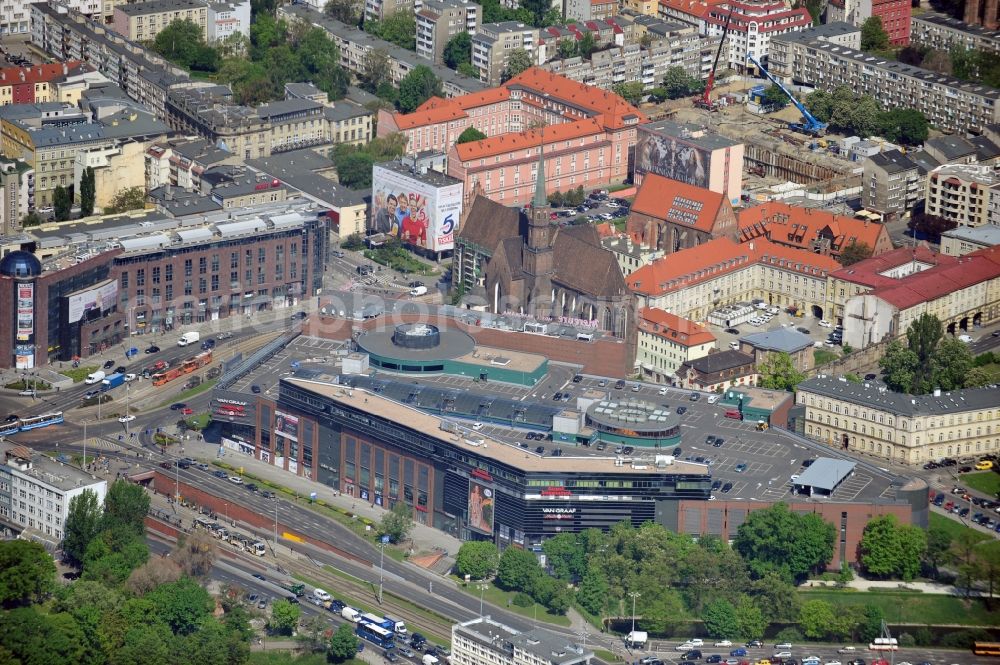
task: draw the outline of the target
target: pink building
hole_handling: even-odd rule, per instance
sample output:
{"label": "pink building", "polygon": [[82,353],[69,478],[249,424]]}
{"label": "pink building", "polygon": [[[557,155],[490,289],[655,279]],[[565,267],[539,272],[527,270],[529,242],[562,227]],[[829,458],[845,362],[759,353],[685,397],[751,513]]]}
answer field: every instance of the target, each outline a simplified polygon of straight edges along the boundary
{"label": "pink building", "polygon": [[[378,131],[380,136],[399,131],[407,135],[407,153],[415,154],[428,149],[448,152],[448,174],[464,181],[467,192],[477,187],[490,198],[506,205],[525,204],[532,198],[540,150],[544,142],[546,192],[565,191],[581,186],[585,189],[623,181],[628,174],[630,152],[635,146],[638,126],[647,120],[642,113],[613,93],[579,83],[539,68],[531,68],[497,88],[446,100],[433,98],[409,115],[379,111]],[[467,127],[474,127],[488,136],[483,140],[457,144],[458,137]]]}

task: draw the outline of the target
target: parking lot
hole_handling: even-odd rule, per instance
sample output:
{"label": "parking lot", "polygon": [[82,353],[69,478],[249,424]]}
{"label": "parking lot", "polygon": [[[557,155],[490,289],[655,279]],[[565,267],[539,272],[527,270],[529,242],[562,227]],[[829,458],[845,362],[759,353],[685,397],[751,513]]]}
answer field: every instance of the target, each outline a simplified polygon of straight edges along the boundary
{"label": "parking lot", "polygon": [[294,374],[293,362],[303,366],[324,366],[333,372],[341,363],[337,352],[346,349],[346,342],[303,336],[299,336],[256,369],[238,380],[230,389],[239,392],[251,393],[253,386],[257,386],[263,394],[273,398],[277,397],[277,386],[280,379]]}

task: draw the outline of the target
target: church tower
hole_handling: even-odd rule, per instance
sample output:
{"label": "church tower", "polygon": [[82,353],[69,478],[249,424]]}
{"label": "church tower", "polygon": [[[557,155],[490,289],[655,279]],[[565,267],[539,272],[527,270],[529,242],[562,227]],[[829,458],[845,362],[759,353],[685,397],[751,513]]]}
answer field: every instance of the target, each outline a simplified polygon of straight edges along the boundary
{"label": "church tower", "polygon": [[536,177],[536,187],[529,220],[527,237],[522,254],[522,269],[530,276],[529,281],[531,285],[525,310],[535,315],[539,320],[552,317],[552,285],[551,278],[554,273],[554,260],[552,242],[553,227],[550,220],[551,211],[546,194],[544,168],[544,131]]}

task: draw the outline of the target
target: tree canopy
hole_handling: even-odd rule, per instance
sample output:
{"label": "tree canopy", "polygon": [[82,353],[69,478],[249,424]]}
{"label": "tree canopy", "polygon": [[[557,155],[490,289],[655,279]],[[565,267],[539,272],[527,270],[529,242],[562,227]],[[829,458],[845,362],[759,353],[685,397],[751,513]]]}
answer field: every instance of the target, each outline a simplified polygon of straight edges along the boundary
{"label": "tree canopy", "polygon": [[84,169],[81,178],[80,201],[81,213],[81,217],[87,217],[93,214],[95,202],[96,188],[95,174],[93,168],[89,166]]}
{"label": "tree canopy", "polygon": [[508,57],[508,61],[501,78],[505,81],[513,78],[532,66],[531,55],[523,48],[520,47],[512,50]]}
{"label": "tree canopy", "polygon": [[983,377],[974,371],[974,359],[968,346],[951,335],[945,335],[940,321],[933,315],[925,313],[911,323],[906,333],[906,344],[897,339],[889,343],[879,363],[884,381],[891,390],[916,394],[928,394],[935,388],[950,390],[983,385]]}
{"label": "tree canopy", "polygon": [[667,69],[663,79],[663,83],[662,88],[668,99],[677,99],[701,94],[704,90],[705,83],[698,78],[689,74],[683,67],[677,66],[672,66]]}
{"label": "tree canopy", "polygon": [[116,214],[141,209],[145,207],[146,195],[144,188],[140,187],[134,187],[118,191],[111,201],[109,205],[104,208],[104,214]]}
{"label": "tree canopy", "polygon": [[888,34],[884,29],[881,17],[877,16],[871,16],[866,19],[862,25],[861,34],[861,49],[865,51],[882,51],[888,49],[890,42]]}
{"label": "tree canopy", "polygon": [[892,577],[908,581],[912,580],[920,573],[921,561],[927,546],[926,534],[919,527],[901,524],[895,516],[890,514],[873,518],[867,523],[859,546],[861,567],[870,575],[883,578]]}
{"label": "tree canopy", "polygon": [[491,541],[466,541],[460,548],[456,556],[456,572],[463,577],[467,575],[472,579],[479,580],[487,579],[496,573],[499,562],[499,556],[497,548]]}
{"label": "tree canopy", "polygon": [[443,56],[445,65],[453,69],[457,69],[463,63],[467,64],[471,63],[471,55],[472,45],[471,38],[468,32],[460,32],[449,40],[444,49]]}
{"label": "tree canopy", "polygon": [[101,529],[102,523],[102,508],[99,504],[97,494],[92,490],[86,489],[71,499],[64,527],[63,554],[71,564],[78,565],[82,563],[84,554],[88,545]]}
{"label": "tree canopy", "polygon": [[341,663],[351,659],[356,655],[357,651],[358,640],[351,628],[350,624],[345,623],[341,625],[333,632],[328,649],[328,656],[331,661],[335,663]]}
{"label": "tree canopy", "polygon": [[836,531],[833,525],[814,514],[801,515],[791,512],[787,504],[778,502],[769,508],[751,511],[738,529],[733,548],[742,555],[752,573],[759,578],[772,571],[787,582],[799,582],[812,571],[825,564],[832,558]]}
{"label": "tree canopy", "polygon": [[842,84],[830,92],[818,90],[807,96],[804,101],[806,108],[818,119],[829,124],[834,130],[866,137],[879,134],[889,140],[898,141],[909,145],[920,144],[926,136],[926,119],[920,111],[904,108],[895,108],[889,111],[883,111],[877,101],[870,96],[856,94],[852,88]]}
{"label": "tree canopy", "polygon": [[488,136],[473,126],[470,126],[461,133],[457,139],[456,143],[459,144],[481,140],[486,138]]}
{"label": "tree canopy", "polygon": [[379,535],[388,536],[391,543],[398,543],[404,541],[414,526],[411,507],[403,501],[398,501],[382,518],[377,529]]}
{"label": "tree canopy", "polygon": [[416,51],[416,24],[414,11],[411,9],[395,11],[380,21],[376,20],[365,20],[364,25],[364,31],[407,50]]}
{"label": "tree canopy", "polygon": [[55,221],[64,221],[70,218],[72,206],[72,198],[69,190],[61,185],[57,185],[53,193],[53,212]]}
{"label": "tree canopy", "polygon": [[793,390],[797,384],[805,379],[805,374],[795,368],[790,355],[785,352],[773,352],[768,354],[764,360],[758,364],[758,372],[760,376],[760,386],[765,388],[789,391]]}
{"label": "tree canopy", "polygon": [[431,69],[424,65],[418,65],[407,74],[399,83],[398,109],[406,113],[411,112],[433,96],[442,96],[443,94],[440,80],[436,77]]}
{"label": "tree canopy", "polygon": [[865,242],[859,242],[853,240],[841,251],[839,262],[844,266],[848,266],[871,257],[873,253],[873,249]]}
{"label": "tree canopy", "polygon": [[0,541],[0,604],[6,607],[38,601],[52,591],[55,582],[56,568],[51,556],[39,543],[17,539]]}

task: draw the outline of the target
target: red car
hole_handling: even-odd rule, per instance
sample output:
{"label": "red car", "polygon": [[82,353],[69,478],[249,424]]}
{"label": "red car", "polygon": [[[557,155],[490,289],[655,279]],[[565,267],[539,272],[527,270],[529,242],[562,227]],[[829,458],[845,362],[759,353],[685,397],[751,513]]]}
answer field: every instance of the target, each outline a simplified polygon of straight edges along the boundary
{"label": "red car", "polygon": [[181,413],[186,416],[191,415],[193,414],[193,410],[190,408],[185,408],[181,410]]}
{"label": "red car", "polygon": [[950,511],[954,506],[954,502],[953,501],[949,501],[945,503],[944,508],[946,511]]}

